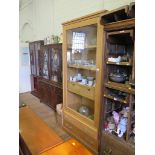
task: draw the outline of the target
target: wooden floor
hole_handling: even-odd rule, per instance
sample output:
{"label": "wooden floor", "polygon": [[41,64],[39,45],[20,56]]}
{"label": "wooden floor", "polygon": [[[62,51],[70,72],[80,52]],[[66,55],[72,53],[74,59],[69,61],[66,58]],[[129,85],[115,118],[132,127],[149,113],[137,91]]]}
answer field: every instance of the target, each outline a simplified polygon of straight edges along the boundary
{"label": "wooden floor", "polygon": [[48,124],[48,126],[54,130],[63,140],[69,140],[67,139],[71,138],[69,134],[65,132],[63,128],[62,129],[62,124],[61,117],[53,110],[49,107],[43,103],[40,103],[39,99],[31,94],[29,93],[23,93],[19,95],[19,101],[20,103],[24,103],[32,109],[32,111],[33,111]]}

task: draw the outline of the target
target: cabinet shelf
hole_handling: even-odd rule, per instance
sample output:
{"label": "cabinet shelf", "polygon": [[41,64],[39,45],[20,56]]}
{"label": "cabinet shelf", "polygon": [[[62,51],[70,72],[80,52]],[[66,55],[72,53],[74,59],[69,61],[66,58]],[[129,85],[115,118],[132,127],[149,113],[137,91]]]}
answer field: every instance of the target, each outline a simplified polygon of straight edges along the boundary
{"label": "cabinet shelf", "polygon": [[68,64],[68,67],[73,68],[79,69],[83,69],[87,70],[96,71],[96,66],[88,66],[82,65],[72,64]]}
{"label": "cabinet shelf", "polygon": [[134,93],[134,88],[133,90],[129,84],[127,84],[117,83],[109,81],[105,84],[106,87],[118,90],[129,93]]}
{"label": "cabinet shelf", "polygon": [[[89,46],[85,46],[84,49],[91,49],[89,50],[93,49],[96,49],[96,45],[87,45]],[[72,50],[72,46],[71,45],[67,47],[69,48],[66,49]],[[77,50],[78,50],[78,49],[77,48]]]}
{"label": "cabinet shelf", "polygon": [[85,86],[87,85],[82,85],[76,82],[68,82],[68,89],[69,91],[81,96],[85,97],[89,99],[94,100],[95,88],[96,87]]}
{"label": "cabinet shelf", "polygon": [[102,133],[102,135],[106,134],[106,135],[111,137],[113,139],[119,141],[123,143],[126,142],[125,139],[122,138],[124,137],[120,138],[114,135],[113,134],[103,130]]}
{"label": "cabinet shelf", "polygon": [[115,101],[118,101],[122,103],[126,104],[129,103],[125,100],[120,99],[109,95],[108,94],[104,94],[104,97],[111,99]]}
{"label": "cabinet shelf", "polygon": [[106,64],[113,65],[128,66],[132,66],[133,65],[129,62],[115,62],[107,61]]}

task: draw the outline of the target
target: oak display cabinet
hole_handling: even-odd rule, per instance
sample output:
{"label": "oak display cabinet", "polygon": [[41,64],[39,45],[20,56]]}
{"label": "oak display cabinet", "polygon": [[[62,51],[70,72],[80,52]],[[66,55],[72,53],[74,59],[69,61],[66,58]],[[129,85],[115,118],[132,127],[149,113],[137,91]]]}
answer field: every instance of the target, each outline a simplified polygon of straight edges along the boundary
{"label": "oak display cabinet", "polygon": [[94,154],[98,154],[98,140],[99,118],[101,93],[102,57],[103,35],[102,37],[103,31],[103,27],[100,23],[100,14],[106,11],[102,11],[93,14],[70,21],[63,24],[63,117],[63,125],[66,130],[75,137],[79,140],[91,150]]}

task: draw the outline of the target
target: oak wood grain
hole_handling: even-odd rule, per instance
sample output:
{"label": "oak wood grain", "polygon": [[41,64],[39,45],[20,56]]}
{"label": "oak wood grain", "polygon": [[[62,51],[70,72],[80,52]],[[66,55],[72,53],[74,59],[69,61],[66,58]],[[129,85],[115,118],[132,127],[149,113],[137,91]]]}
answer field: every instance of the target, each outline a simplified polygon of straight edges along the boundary
{"label": "oak wood grain", "polygon": [[33,155],[38,155],[39,153],[55,146],[62,143],[63,141],[56,133],[49,128],[47,124],[40,119],[29,107],[24,107],[19,109],[19,124],[20,134],[22,137],[28,148]]}
{"label": "oak wood grain", "polygon": [[83,145],[76,140],[75,139],[71,139],[67,141],[62,144],[59,145],[53,148],[49,149],[49,150],[42,153],[39,155],[94,155],[86,149]]}

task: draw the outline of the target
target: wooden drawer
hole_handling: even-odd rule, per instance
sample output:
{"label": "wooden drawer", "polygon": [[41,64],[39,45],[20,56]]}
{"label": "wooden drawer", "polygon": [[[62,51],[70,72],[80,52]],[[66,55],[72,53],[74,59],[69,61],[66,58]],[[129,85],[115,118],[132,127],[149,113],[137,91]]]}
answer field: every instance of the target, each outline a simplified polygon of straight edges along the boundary
{"label": "wooden drawer", "polygon": [[90,87],[78,84],[79,83],[72,82],[68,82],[68,90],[72,92],[87,98],[93,100],[94,100],[94,96],[95,88],[94,87]]}
{"label": "wooden drawer", "polygon": [[133,148],[129,148],[126,143],[125,141],[124,143],[105,133],[103,133],[102,138],[101,147],[101,151],[100,155],[134,155],[134,150],[131,149]]}
{"label": "wooden drawer", "polygon": [[98,144],[97,140],[96,140],[93,138],[89,136],[80,129],[76,127],[71,123],[64,119],[63,124],[63,125],[66,130],[80,141],[91,150],[94,152],[97,152],[98,148]]}

